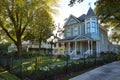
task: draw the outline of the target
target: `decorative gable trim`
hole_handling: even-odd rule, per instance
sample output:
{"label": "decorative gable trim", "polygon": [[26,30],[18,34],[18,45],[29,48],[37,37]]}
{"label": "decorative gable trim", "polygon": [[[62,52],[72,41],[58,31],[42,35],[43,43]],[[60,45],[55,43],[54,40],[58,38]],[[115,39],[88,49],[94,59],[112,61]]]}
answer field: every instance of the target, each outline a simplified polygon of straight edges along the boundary
{"label": "decorative gable trim", "polygon": [[[80,22],[75,16],[71,15],[70,15],[64,25],[64,26],[68,25],[72,25],[68,23],[71,21],[69,20],[74,19],[72,20],[77,21],[75,23],[80,23]],[[74,24],[74,23],[73,23],[73,24]]]}
{"label": "decorative gable trim", "polygon": [[75,38],[73,39],[76,40],[94,40],[91,38],[87,37],[83,35],[80,35]]}

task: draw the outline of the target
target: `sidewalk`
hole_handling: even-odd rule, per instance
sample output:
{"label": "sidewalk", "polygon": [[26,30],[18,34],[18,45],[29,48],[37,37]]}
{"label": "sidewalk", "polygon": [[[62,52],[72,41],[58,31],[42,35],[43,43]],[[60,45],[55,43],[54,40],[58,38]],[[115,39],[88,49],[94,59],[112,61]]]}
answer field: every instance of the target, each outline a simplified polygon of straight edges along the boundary
{"label": "sidewalk", "polygon": [[120,61],[115,61],[115,62],[108,64],[102,66],[90,71],[83,74],[82,74],[68,80],[120,80]]}

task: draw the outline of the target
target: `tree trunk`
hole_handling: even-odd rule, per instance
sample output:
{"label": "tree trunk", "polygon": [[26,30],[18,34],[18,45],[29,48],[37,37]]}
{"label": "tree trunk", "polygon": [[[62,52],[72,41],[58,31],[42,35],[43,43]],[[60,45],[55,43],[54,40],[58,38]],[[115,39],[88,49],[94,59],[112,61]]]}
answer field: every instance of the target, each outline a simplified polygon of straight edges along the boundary
{"label": "tree trunk", "polygon": [[22,43],[20,39],[16,42],[18,43],[16,44],[19,57],[21,58],[22,56]]}
{"label": "tree trunk", "polygon": [[17,43],[16,43],[18,55],[19,55],[20,65],[20,74],[23,79],[23,77],[22,64],[22,43],[20,38],[17,38]]}

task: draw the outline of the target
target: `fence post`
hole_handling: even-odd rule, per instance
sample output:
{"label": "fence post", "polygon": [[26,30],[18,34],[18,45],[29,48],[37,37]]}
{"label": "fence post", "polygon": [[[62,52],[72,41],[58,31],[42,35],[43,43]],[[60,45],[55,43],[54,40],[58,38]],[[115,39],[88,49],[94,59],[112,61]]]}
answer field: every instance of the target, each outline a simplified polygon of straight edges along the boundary
{"label": "fence post", "polygon": [[109,54],[109,60],[108,58],[110,64],[111,61],[112,63],[111,57],[111,53],[107,53]]}
{"label": "fence post", "polygon": [[11,71],[13,68],[13,58],[12,53],[10,57],[11,57]]}
{"label": "fence post", "polygon": [[70,56],[67,54],[66,55],[66,73],[68,73],[68,68]]}
{"label": "fence post", "polygon": [[1,64],[1,57],[2,59],[1,55],[2,56],[0,52],[0,66]]}
{"label": "fence post", "polygon": [[6,68],[8,70],[10,70],[9,58],[9,53],[7,53],[6,61],[7,59],[6,63],[7,61]]}
{"label": "fence post", "polygon": [[37,55],[36,53],[35,64],[35,73],[37,70]]}
{"label": "fence post", "polygon": [[20,73],[22,80],[23,80],[23,73],[22,70],[23,72],[22,67],[23,69],[22,64],[22,56],[20,56]]}
{"label": "fence post", "polygon": [[83,58],[84,62],[84,67],[86,63],[85,55],[84,53],[84,60]]}
{"label": "fence post", "polygon": [[36,66],[36,72],[37,70],[37,56],[36,58],[35,64]]}
{"label": "fence post", "polygon": [[94,61],[96,67],[96,60],[97,56],[96,55],[96,51],[95,54],[95,60]]}

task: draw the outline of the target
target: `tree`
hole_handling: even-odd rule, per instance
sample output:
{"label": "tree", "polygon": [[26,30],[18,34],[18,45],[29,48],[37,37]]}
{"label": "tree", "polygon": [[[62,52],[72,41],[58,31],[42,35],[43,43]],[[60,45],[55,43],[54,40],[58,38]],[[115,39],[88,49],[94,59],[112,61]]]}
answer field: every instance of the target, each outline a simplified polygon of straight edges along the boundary
{"label": "tree", "polygon": [[28,31],[26,35],[30,35],[25,37],[28,39],[29,40],[33,39],[37,39],[39,42],[39,51],[40,53],[41,44],[42,40],[44,42],[46,42],[46,39],[52,35],[53,29],[54,28],[53,24],[53,20],[52,15],[57,13],[56,7],[59,5],[57,4],[59,0],[53,0],[51,1],[50,1],[49,5],[52,5],[52,7],[46,8],[48,9],[44,8],[40,10],[41,12],[42,13],[38,13],[34,16],[37,16],[34,18],[31,26],[32,26]]}
{"label": "tree", "polygon": [[63,37],[64,33],[64,28],[62,27],[60,27],[60,23],[57,24],[59,25],[54,24],[54,32],[55,30],[54,35],[58,37]]}
{"label": "tree", "polygon": [[[37,17],[34,18],[31,26],[32,26],[28,31],[27,35],[26,33],[26,38],[29,40],[33,39],[37,39],[39,42],[39,50],[41,48],[41,44],[42,40],[44,42],[46,42],[46,39],[52,35],[53,27],[53,21],[52,17],[47,11],[43,9],[41,13],[37,13],[35,16]],[[28,35],[30,36],[27,36]]]}
{"label": "tree", "polygon": [[111,41],[117,44],[119,44],[120,40],[120,34],[119,30],[116,30],[112,29],[112,31],[109,37]]}
{"label": "tree", "polygon": [[120,26],[120,8],[119,4],[120,6],[120,1],[118,0],[98,0],[96,3],[95,11],[101,23],[102,23],[106,26],[105,27],[111,28],[114,30],[110,33],[112,34],[109,36],[111,41],[117,43],[117,45],[120,41],[120,32],[119,34]]}
{"label": "tree", "polygon": [[76,2],[80,3],[84,1],[85,0],[70,0],[70,3],[68,5],[72,7]]}
{"label": "tree", "polygon": [[45,10],[49,11],[52,9],[49,7],[53,6],[49,4],[53,2],[54,1],[50,2],[49,0],[0,0],[0,26],[4,31],[9,38],[13,41],[17,48],[19,56],[22,56],[22,40],[24,36],[24,34],[26,31],[26,29],[30,27],[32,22],[35,17],[38,17],[34,15],[37,15],[35,14],[41,13],[41,9],[47,9]]}
{"label": "tree", "polygon": [[120,8],[119,4],[120,6],[120,1],[118,0],[98,0],[96,3],[95,11],[98,17],[101,22],[102,23],[107,24],[107,25],[115,28],[119,28],[120,24],[119,25],[120,19]]}

